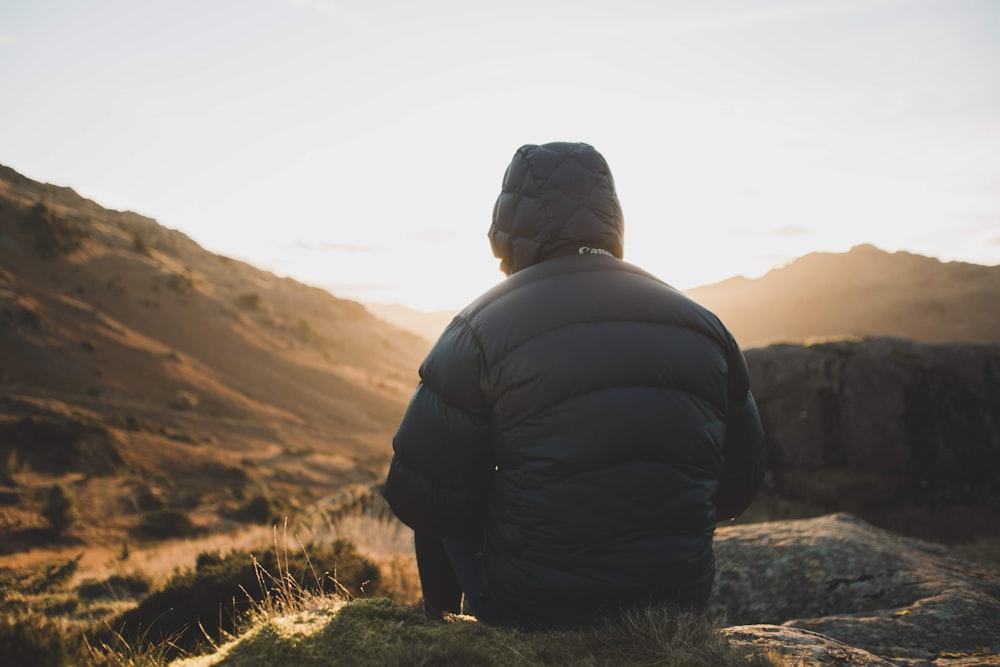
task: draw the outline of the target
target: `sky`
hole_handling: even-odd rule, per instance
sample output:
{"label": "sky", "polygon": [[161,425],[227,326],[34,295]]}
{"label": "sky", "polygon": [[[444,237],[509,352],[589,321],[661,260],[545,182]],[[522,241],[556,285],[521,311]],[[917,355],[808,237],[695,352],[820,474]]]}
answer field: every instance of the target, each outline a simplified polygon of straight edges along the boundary
{"label": "sky", "polygon": [[485,237],[505,166],[521,144],[568,140],[589,142],[605,156],[614,174],[626,221],[625,257],[682,290],[740,275],[754,278],[812,251],[842,252],[863,242],[953,260],[1000,265],[1000,2],[992,0],[605,0],[480,2],[431,0],[35,0],[0,4],[0,162],[34,179],[68,186],[108,207],[138,211],[188,235],[205,248],[366,303],[399,303],[423,310],[457,309],[503,278]]}

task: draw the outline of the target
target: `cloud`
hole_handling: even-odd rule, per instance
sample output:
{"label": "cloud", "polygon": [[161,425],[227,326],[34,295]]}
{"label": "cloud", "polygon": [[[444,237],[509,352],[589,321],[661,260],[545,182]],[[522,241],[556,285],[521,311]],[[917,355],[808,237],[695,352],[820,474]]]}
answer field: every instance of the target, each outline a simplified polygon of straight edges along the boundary
{"label": "cloud", "polygon": [[4,33],[0,33],[0,48],[15,45],[19,40],[15,36],[8,34]]}
{"label": "cloud", "polygon": [[996,246],[1000,246],[1000,235],[996,235],[987,239],[986,242],[987,245]]}
{"label": "cloud", "polygon": [[380,249],[376,246],[331,242],[309,242],[298,240],[293,243],[280,246],[282,249],[311,252],[343,252],[373,254],[377,253]]}

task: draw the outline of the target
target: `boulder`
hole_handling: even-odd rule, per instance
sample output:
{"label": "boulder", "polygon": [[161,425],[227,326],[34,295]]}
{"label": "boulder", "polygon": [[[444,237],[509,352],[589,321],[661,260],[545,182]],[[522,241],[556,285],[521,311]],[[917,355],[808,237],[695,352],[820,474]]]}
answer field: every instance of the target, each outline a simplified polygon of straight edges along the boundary
{"label": "boulder", "polygon": [[[800,345],[778,345],[746,351],[752,387],[768,437],[768,492],[818,513],[849,511],[897,532],[948,542],[970,541],[989,530],[1000,534],[1000,398],[1000,344],[924,344],[901,339],[875,338]],[[960,521],[955,521],[954,507],[962,508]],[[927,511],[941,511],[939,518],[928,518]]]}
{"label": "boulder", "polygon": [[[769,522],[719,529],[716,541],[717,576],[710,609],[735,625],[724,631],[731,640],[758,647],[765,646],[807,664],[883,664],[862,661],[838,644],[826,643],[826,638],[901,666],[1000,664],[1000,572],[962,560],[942,546],[880,530],[851,515],[841,513],[809,520]],[[783,630],[774,626],[816,633],[821,636]]]}

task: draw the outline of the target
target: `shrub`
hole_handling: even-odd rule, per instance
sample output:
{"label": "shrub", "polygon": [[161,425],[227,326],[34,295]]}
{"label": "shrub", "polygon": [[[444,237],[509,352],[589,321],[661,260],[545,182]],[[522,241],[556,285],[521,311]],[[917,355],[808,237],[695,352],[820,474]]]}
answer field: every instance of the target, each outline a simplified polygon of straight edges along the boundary
{"label": "shrub", "polygon": [[246,293],[236,297],[235,302],[242,308],[248,310],[260,310],[262,306],[262,299],[260,295],[255,293]]}
{"label": "shrub", "polygon": [[184,390],[177,391],[173,400],[171,401],[170,406],[177,410],[190,410],[195,408],[198,406],[199,400],[197,395],[191,392]]}
{"label": "shrub", "polygon": [[0,424],[0,441],[13,445],[22,461],[37,470],[55,473],[73,471],[101,474],[109,474],[118,471],[124,464],[121,444],[113,433],[105,424],[85,415],[50,414],[24,417],[17,421]]}
{"label": "shrub", "polygon": [[155,539],[166,539],[193,536],[199,531],[185,511],[177,509],[163,509],[152,511],[146,514],[137,530],[144,537]]}
{"label": "shrub", "polygon": [[132,245],[132,250],[138,254],[146,256],[151,256],[152,252],[147,242],[143,236],[138,233],[134,233]]}
{"label": "shrub", "polygon": [[79,638],[67,636],[57,623],[41,615],[20,616],[15,618],[4,614],[0,619],[0,654],[5,665],[30,665],[34,667],[57,667],[80,664],[83,652]]}
{"label": "shrub", "polygon": [[12,590],[16,590],[23,594],[30,595],[38,595],[51,592],[64,587],[77,571],[79,567],[79,563],[83,556],[82,553],[62,564],[53,564],[46,567],[44,572],[37,572],[26,580],[22,580],[13,585],[6,587]]}
{"label": "shrub", "polygon": [[269,494],[265,491],[260,491],[247,500],[235,513],[236,518],[242,521],[263,524],[273,521],[277,516],[277,510]]}
{"label": "shrub", "polygon": [[77,588],[77,593],[81,599],[113,598],[111,599],[137,598],[148,594],[150,587],[148,579],[137,573],[123,575],[115,574],[102,581],[91,579],[83,581]]}
{"label": "shrub", "polygon": [[35,239],[35,249],[38,256],[44,259],[49,259],[71,254],[80,248],[88,234],[87,230],[78,223],[58,216],[47,206],[43,202],[39,202],[30,209],[22,223],[22,229],[31,232]]}
{"label": "shrub", "polygon": [[205,642],[205,635],[216,641],[233,634],[255,606],[271,604],[292,592],[330,593],[336,588],[355,594],[363,590],[369,594],[378,594],[380,585],[378,567],[357,552],[349,541],[339,540],[330,545],[306,547],[310,553],[279,554],[272,550],[264,552],[258,560],[247,551],[234,551],[224,556],[211,552],[199,555],[195,570],[180,571],[166,583],[163,589],[154,593],[140,603],[138,607],[122,614],[110,627],[130,646],[142,640],[156,644],[170,640],[175,650],[195,650]]}
{"label": "shrub", "polygon": [[166,281],[166,286],[170,289],[180,294],[188,294],[194,292],[195,288],[195,284],[192,278],[183,274],[171,274]]}
{"label": "shrub", "polygon": [[52,484],[47,491],[41,513],[53,532],[59,535],[63,534],[81,520],[75,496],[63,484]]}

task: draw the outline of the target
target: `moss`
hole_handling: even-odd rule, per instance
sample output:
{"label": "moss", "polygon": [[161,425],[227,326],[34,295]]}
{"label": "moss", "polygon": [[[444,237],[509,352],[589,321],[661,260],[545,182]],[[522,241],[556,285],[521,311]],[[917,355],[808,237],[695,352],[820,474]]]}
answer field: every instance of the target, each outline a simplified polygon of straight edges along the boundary
{"label": "moss", "polygon": [[544,665],[619,665],[624,664],[677,665],[724,665],[759,666],[776,664],[764,655],[747,656],[727,643],[711,620],[696,614],[681,614],[665,609],[649,609],[586,630],[532,633],[483,625],[465,617],[450,617],[444,622],[426,620],[420,613],[382,598],[347,602],[333,600],[322,609],[263,620],[246,635],[209,656],[179,661],[174,667],[262,667],[280,664],[339,666],[466,665],[491,666]]}
{"label": "moss", "polygon": [[380,586],[380,574],[376,565],[357,553],[350,542],[339,540],[330,545],[307,547],[308,559],[305,553],[278,554],[273,551],[264,551],[257,560],[247,552],[235,551],[224,556],[214,552],[201,553],[198,557],[196,570],[180,571],[160,590],[147,597],[135,608],[124,613],[109,625],[115,636],[99,633],[94,640],[113,644],[119,638],[132,647],[143,641],[156,645],[169,643],[168,652],[197,651],[204,647],[207,637],[216,642],[235,633],[255,610],[280,607],[299,595],[328,594],[336,588],[334,577],[342,590],[352,595],[367,590],[377,594]]}

